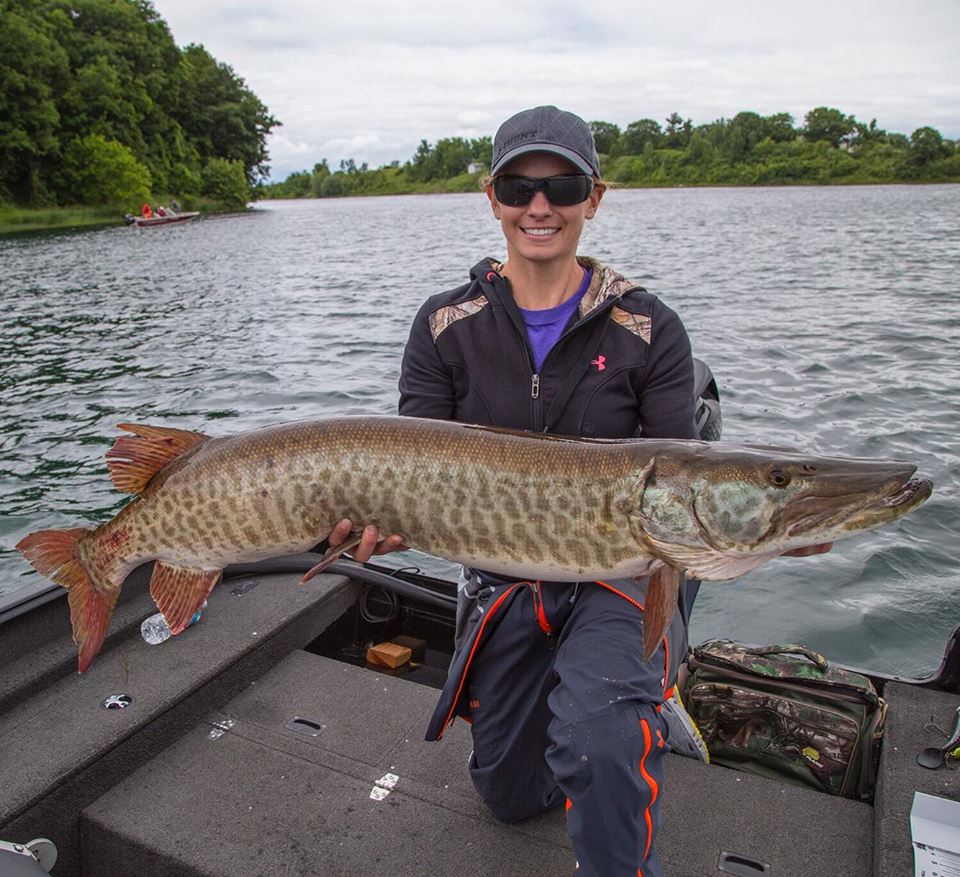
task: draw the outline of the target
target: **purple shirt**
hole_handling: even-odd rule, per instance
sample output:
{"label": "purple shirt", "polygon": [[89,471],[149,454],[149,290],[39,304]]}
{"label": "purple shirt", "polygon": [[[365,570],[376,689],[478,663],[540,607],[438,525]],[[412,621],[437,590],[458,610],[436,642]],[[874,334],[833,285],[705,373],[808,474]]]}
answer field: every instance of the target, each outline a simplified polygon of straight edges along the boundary
{"label": "purple shirt", "polygon": [[556,307],[541,310],[519,309],[524,320],[531,349],[534,357],[535,370],[538,374],[549,351],[560,337],[590,284],[592,273],[591,269],[583,268],[583,279],[579,288],[571,297]]}

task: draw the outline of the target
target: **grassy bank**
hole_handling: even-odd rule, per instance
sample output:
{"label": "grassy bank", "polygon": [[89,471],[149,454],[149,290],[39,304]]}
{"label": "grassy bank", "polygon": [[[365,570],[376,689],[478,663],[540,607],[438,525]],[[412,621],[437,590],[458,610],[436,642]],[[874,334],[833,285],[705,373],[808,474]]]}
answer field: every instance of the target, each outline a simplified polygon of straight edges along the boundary
{"label": "grassy bank", "polygon": [[[124,225],[124,214],[120,209],[107,207],[71,206],[39,208],[18,207],[0,204],[0,235],[25,232],[88,228],[118,225]],[[237,212],[236,208],[211,199],[197,198],[181,204],[184,211],[198,211],[205,215]],[[155,204],[169,204],[172,198],[156,199]]]}
{"label": "grassy bank", "polygon": [[25,208],[0,205],[0,234],[46,230],[103,226],[122,223],[124,218],[115,210],[109,208],[76,206],[41,208]]}

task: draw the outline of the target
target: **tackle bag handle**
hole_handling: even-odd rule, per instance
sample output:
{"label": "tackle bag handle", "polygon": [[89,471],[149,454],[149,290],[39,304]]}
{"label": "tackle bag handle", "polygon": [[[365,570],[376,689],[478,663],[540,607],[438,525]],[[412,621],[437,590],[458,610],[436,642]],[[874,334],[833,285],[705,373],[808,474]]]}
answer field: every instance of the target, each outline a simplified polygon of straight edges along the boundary
{"label": "tackle bag handle", "polygon": [[828,663],[825,657],[809,648],[796,644],[775,644],[777,645],[761,646],[745,649],[745,654],[760,656],[764,656],[780,654],[795,654],[805,657],[815,664],[819,670],[825,672],[828,668]]}

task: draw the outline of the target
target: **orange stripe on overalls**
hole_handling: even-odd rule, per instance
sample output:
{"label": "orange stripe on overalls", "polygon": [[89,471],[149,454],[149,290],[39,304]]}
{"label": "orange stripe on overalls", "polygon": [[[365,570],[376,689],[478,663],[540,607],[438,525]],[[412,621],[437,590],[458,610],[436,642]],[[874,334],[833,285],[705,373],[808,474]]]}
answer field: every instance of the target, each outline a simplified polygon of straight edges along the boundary
{"label": "orange stripe on overalls", "polygon": [[640,722],[644,738],[644,750],[639,763],[640,774],[651,790],[651,799],[643,815],[647,831],[647,837],[643,857],[643,861],[647,858],[652,844],[653,832],[653,824],[651,811],[659,795],[659,787],[656,781],[646,768],[646,759],[652,747],[652,736],[649,725],[645,719],[641,719]]}

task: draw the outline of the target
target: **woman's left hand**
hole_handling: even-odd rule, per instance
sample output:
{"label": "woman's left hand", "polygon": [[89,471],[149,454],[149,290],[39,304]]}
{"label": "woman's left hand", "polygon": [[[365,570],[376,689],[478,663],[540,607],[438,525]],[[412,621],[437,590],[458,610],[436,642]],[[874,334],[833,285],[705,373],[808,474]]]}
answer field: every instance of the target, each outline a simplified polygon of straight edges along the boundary
{"label": "woman's left hand", "polygon": [[825,553],[830,551],[833,543],[823,543],[790,550],[783,553],[781,556],[795,556],[799,557],[815,555]]}

